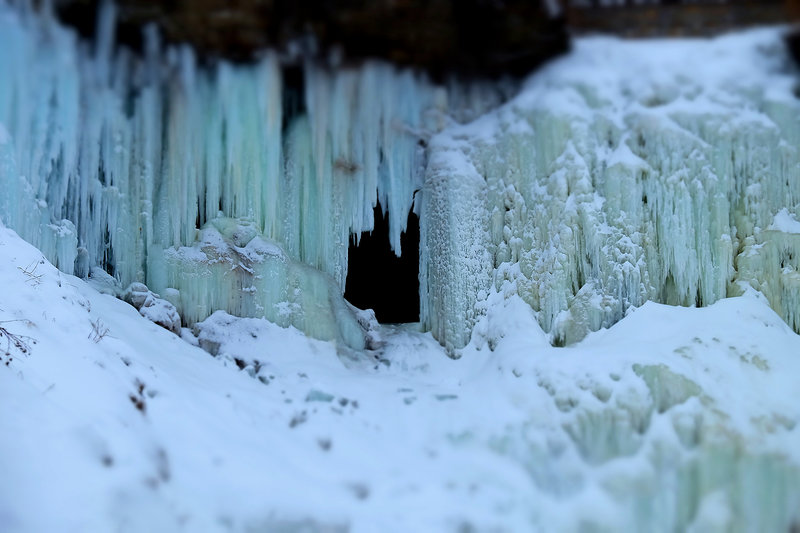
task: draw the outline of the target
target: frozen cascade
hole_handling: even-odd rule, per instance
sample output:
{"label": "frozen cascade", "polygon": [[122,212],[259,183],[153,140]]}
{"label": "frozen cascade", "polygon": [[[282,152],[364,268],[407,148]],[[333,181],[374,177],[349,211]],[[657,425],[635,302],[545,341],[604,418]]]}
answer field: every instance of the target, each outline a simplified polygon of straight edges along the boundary
{"label": "frozen cascade", "polygon": [[[81,246],[81,273],[99,264],[126,286],[133,281],[145,281],[154,291],[163,292],[174,279],[175,255],[164,252],[202,244],[204,228],[216,220],[238,219],[247,231],[256,230],[261,239],[278,243],[291,260],[313,266],[331,277],[341,293],[345,285],[349,239],[373,228],[373,208],[379,199],[389,213],[390,241],[399,256],[400,236],[422,180],[425,139],[448,124],[448,101],[458,106],[463,117],[477,116],[498,103],[496,86],[435,86],[419,75],[374,61],[359,68],[328,69],[310,61],[304,66],[304,112],[284,117],[281,63],[275,53],[266,53],[255,66],[236,66],[223,62],[211,68],[201,68],[189,47],[163,49],[154,28],[146,28],[144,57],[114,47],[114,8],[108,4],[101,12],[97,43],[93,48],[48,16],[0,4],[0,33],[5,44],[0,52],[0,124],[7,126],[0,147],[0,184],[4,190],[0,216],[64,272],[72,273]],[[197,299],[220,288],[197,285],[198,277],[193,288],[183,287],[180,304],[189,323],[213,312]],[[228,305],[225,309],[268,317],[292,303],[263,292],[255,306]],[[231,294],[212,301],[236,301],[241,295]],[[203,266],[183,264],[189,270]]]}
{"label": "frozen cascade", "polygon": [[707,305],[727,296],[740,295],[748,284],[764,293],[771,305],[796,332],[800,332],[800,234],[795,225],[800,218],[800,103],[795,92],[798,77],[778,30],[759,30],[710,40],[627,42],[604,38],[579,40],[573,53],[532,76],[519,96],[494,112],[470,124],[446,130],[432,140],[423,195],[421,285],[423,322],[450,351],[465,346],[491,292],[521,296],[538,314],[538,322],[556,344],[577,342],[590,331],[609,326],[648,300],[682,306]]}
{"label": "frozen cascade", "polygon": [[[14,435],[1,454],[14,482],[0,501],[0,519],[59,524],[84,514],[105,531],[137,517],[143,531],[187,523],[270,528],[263,518],[296,504],[323,518],[353,516],[352,529],[373,530],[377,513],[408,531],[432,528],[592,531],[794,531],[800,521],[800,413],[795,400],[800,338],[763,304],[765,300],[796,331],[800,330],[800,112],[797,77],[775,29],[705,41],[631,43],[599,38],[577,41],[575,52],[532,77],[515,101],[482,116],[498,99],[490,88],[431,85],[421,78],[380,63],[333,71],[305,64],[304,111],[287,118],[281,63],[273,53],[254,66],[199,67],[189,49],[163,49],[150,29],[144,58],[111,47],[113,11],[107,11],[96,49],[45,17],[0,4],[0,216],[62,270],[90,276],[94,289],[125,294],[141,314],[176,331],[178,308],[213,360],[82,283],[67,283],[45,263],[41,288],[19,271],[41,256],[2,227],[0,272],[11,288],[1,305],[11,323],[39,339],[33,357],[20,357],[3,376],[3,434]],[[455,355],[466,344],[462,361],[448,361],[431,337],[395,327],[369,331],[385,357],[373,372],[340,365],[341,345],[363,349],[371,313],[358,314],[342,299],[348,239],[371,226],[377,200],[389,211],[394,250],[409,208],[421,215],[421,312],[424,326]],[[334,347],[256,319],[232,317],[216,309],[296,327],[312,337],[339,341]],[[135,382],[152,407],[145,419],[126,395]],[[115,338],[96,343],[86,333],[108,318]],[[566,344],[620,320],[573,347],[554,349],[548,343]],[[363,480],[368,500],[352,497],[353,480]],[[327,435],[335,447],[321,454],[316,435]],[[166,476],[153,452],[173,458]],[[710,307],[688,311],[647,301]],[[48,453],[53,427],[65,437]],[[186,433],[201,447],[185,454]],[[76,473],[92,482],[75,492]],[[169,513],[161,514],[164,493],[171,495]],[[217,438],[220,415],[229,431]],[[155,465],[160,484],[148,484]],[[266,505],[262,494],[283,495]]]}
{"label": "frozen cascade", "polygon": [[[463,127],[452,121],[476,118],[499,103],[502,89],[488,84],[435,86],[416,74],[373,61],[360,68],[329,69],[309,61],[304,67],[303,110],[284,117],[282,69],[278,56],[267,52],[256,66],[218,65],[200,68],[190,48],[162,48],[154,29],[146,29],[143,57],[113,46],[113,7],[104,9],[96,45],[90,46],[47,16],[0,4],[0,33],[7,44],[0,52],[0,186],[0,217],[66,272],[86,273],[98,264],[113,274],[123,287],[140,280],[160,294],[179,287],[175,302],[189,325],[219,308],[238,314],[267,317],[306,329],[306,312],[322,312],[328,326],[333,312],[342,323],[314,334],[362,346],[351,330],[355,319],[340,298],[346,277],[348,241],[373,227],[372,209],[378,201],[389,211],[390,242],[397,253],[409,209],[421,214],[420,306],[423,325],[452,352],[466,344],[493,291],[523,297],[555,344],[576,342],[588,332],[611,325],[648,299],[676,305],[706,305],[752,286],[764,293],[772,306],[796,331],[800,331],[800,234],[792,229],[800,216],[798,101],[794,93],[796,77],[777,30],[765,30],[707,41],[628,43],[607,39],[578,40],[575,52],[533,76],[515,100]],[[237,273],[242,237],[280,249],[244,279]],[[284,291],[267,291],[277,275],[283,288],[312,287],[313,300],[301,302]],[[227,260],[233,273],[223,274],[220,264]],[[209,238],[220,245],[210,252]]]}

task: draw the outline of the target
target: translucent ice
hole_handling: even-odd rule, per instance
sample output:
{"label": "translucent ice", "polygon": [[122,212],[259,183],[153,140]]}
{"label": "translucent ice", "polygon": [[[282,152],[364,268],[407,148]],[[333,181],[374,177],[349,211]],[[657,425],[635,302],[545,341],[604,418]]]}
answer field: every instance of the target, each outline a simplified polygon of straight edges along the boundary
{"label": "translucent ice", "polygon": [[[374,62],[355,68],[330,69],[310,61],[305,65],[303,105],[291,115],[284,115],[282,69],[275,54],[266,52],[256,65],[236,66],[224,62],[200,68],[190,48],[163,48],[153,27],[145,31],[143,56],[114,47],[114,11],[108,2],[99,17],[98,39],[92,48],[43,13],[0,3],[0,123],[5,126],[0,137],[0,217],[64,271],[83,275],[99,265],[126,286],[135,280],[152,285],[151,273],[163,271],[164,250],[193,246],[198,230],[220,216],[245,221],[262,237],[279,243],[290,257],[330,275],[341,293],[346,282],[348,241],[373,228],[373,209],[378,201],[389,212],[390,242],[400,255],[400,237],[423,176],[425,139],[445,126],[449,99],[456,103],[462,116],[476,116],[497,102],[501,90],[490,85],[438,87],[413,72]],[[182,291],[183,297],[210,314],[216,304],[233,313],[247,297],[237,293],[209,299]],[[201,316],[189,305],[182,308],[191,321]]]}
{"label": "translucent ice", "polygon": [[[260,313],[311,332],[314,326],[274,306],[291,301],[280,292],[264,297],[269,284],[296,274],[316,307],[337,313],[347,273],[348,243],[373,227],[373,208],[379,200],[389,214],[389,238],[396,254],[410,208],[420,213],[421,321],[452,352],[466,344],[490,294],[519,295],[537,314],[539,323],[556,344],[575,342],[593,330],[609,326],[649,299],[677,305],[706,305],[753,285],[792,327],[800,330],[800,284],[797,222],[800,218],[800,105],[795,94],[796,76],[777,29],[707,40],[624,42],[600,38],[578,41],[572,54],[531,77],[519,97],[488,115],[480,115],[499,102],[503,85],[465,84],[433,85],[422,76],[373,61],[358,68],[331,69],[309,61],[304,65],[302,105],[290,114],[284,110],[285,89],[278,55],[266,52],[257,64],[199,66],[190,48],[162,48],[153,28],[146,30],[142,57],[113,46],[113,7],[102,11],[97,43],[91,47],[48,17],[2,3],[0,7],[0,125],[0,217],[64,271],[84,275],[101,266],[124,286],[139,280],[163,294],[176,287],[185,321],[200,320],[218,308],[252,317]],[[278,262],[252,284],[236,285],[214,265],[212,278],[178,279],[177,268],[200,272],[215,258],[200,252],[212,227],[228,247],[238,247],[224,220],[253,232],[251,241],[273,242],[293,267],[279,274]],[[328,316],[314,335],[355,340]],[[337,287],[335,299],[315,274],[300,275],[303,265],[319,271]],[[477,118],[467,126],[452,126],[456,120]]]}

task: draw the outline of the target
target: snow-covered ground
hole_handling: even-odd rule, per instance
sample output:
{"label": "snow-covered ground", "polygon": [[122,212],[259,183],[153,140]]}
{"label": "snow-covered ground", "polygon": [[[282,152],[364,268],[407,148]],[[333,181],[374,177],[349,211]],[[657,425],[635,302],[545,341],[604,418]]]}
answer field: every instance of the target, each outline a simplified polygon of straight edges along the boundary
{"label": "snow-covered ground", "polygon": [[678,530],[783,530],[800,520],[800,404],[795,400],[800,373],[800,340],[755,292],[698,310],[647,303],[610,329],[594,333],[573,348],[551,348],[528,306],[515,297],[505,300],[498,295],[459,360],[450,360],[432,337],[409,328],[382,328],[383,349],[360,356],[263,321],[215,314],[196,329],[205,346],[219,349],[216,358],[192,344],[199,341],[186,329],[182,339],[144,319],[130,306],[56,270],[11,230],[0,228],[0,332],[0,473],[0,529],[4,531],[373,531]]}

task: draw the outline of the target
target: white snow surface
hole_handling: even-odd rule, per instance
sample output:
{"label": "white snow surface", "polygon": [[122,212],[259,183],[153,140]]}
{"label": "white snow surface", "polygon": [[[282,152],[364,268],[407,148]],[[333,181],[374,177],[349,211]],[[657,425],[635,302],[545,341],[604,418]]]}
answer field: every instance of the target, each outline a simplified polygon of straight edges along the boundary
{"label": "white snow surface", "polygon": [[0,226],[0,327],[26,344],[26,354],[0,336],[0,530],[5,531],[573,531],[589,529],[671,531],[785,530],[800,517],[800,406],[795,398],[800,372],[800,340],[755,291],[698,310],[647,303],[611,328],[594,333],[572,348],[553,348],[525,302],[495,293],[461,360],[451,360],[431,335],[406,328],[380,327],[381,349],[358,355],[259,319],[238,319],[220,311],[194,328],[201,340],[217,342],[217,358],[195,346],[199,340],[186,329],[181,339],[140,316],[133,307],[57,270],[12,231]]}
{"label": "white snow surface", "polygon": [[770,230],[780,231],[785,233],[800,234],[800,222],[792,214],[791,215],[785,207],[775,215],[773,222],[768,228]]}

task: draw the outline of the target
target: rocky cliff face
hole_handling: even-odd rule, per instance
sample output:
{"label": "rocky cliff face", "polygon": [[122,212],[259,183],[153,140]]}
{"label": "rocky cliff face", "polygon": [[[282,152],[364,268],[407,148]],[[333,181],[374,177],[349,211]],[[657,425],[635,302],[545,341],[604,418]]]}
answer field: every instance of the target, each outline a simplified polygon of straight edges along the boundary
{"label": "rocky cliff face", "polygon": [[[344,60],[379,57],[401,65],[415,65],[426,69],[436,77],[451,72],[474,75],[526,74],[544,61],[565,51],[568,45],[566,28],[556,2],[461,0],[330,0],[315,2],[299,2],[288,0],[174,0],[165,2],[149,0],[119,0],[117,37],[120,41],[134,47],[140,46],[142,24],[156,23],[167,42],[188,42],[203,56],[248,61],[265,46],[288,49],[291,44],[313,35],[320,50],[326,55],[332,50],[342,50]],[[89,37],[94,31],[97,0],[62,0],[55,3],[60,18]]]}

